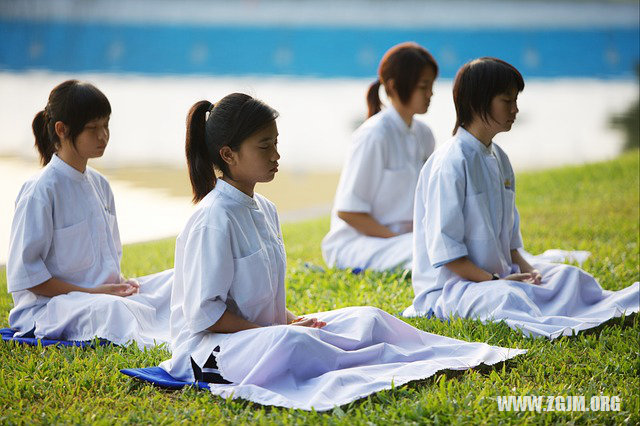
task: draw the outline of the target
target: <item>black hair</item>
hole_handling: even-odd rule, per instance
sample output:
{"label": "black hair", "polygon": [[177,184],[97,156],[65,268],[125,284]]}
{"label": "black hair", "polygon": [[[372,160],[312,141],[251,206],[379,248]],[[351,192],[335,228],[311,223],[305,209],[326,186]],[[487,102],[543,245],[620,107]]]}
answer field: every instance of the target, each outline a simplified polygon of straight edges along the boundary
{"label": "black hair", "polygon": [[41,162],[43,166],[49,163],[53,154],[60,148],[60,140],[55,130],[55,123],[59,121],[65,124],[68,129],[68,136],[75,148],[76,138],[82,131],[87,123],[95,119],[107,117],[111,114],[111,106],[105,95],[98,89],[90,83],[76,80],[67,80],[54,88],[50,93],[48,102],[44,109],[36,114],[32,123],[32,128],[35,138],[35,146],[40,154]]}
{"label": "black hair", "polygon": [[429,66],[433,68],[436,77],[438,73],[438,67],[437,63],[433,57],[426,49],[414,42],[405,42],[396,45],[389,49],[384,55],[379,65],[378,75],[378,79],[370,85],[366,96],[368,109],[368,118],[380,112],[382,103],[379,97],[379,89],[381,84],[385,84],[385,90],[388,92],[386,84],[392,79],[395,81],[395,89],[401,103],[405,104],[409,102],[412,94],[419,81],[424,69]]}
{"label": "black hair", "polygon": [[524,88],[524,79],[518,70],[510,64],[502,60],[491,57],[483,57],[471,61],[463,65],[458,71],[455,78],[453,89],[453,98],[457,115],[453,134],[457,133],[458,127],[470,125],[473,120],[474,116],[478,116],[487,123],[490,116],[491,102],[496,96],[516,90],[520,93]]}
{"label": "black hair", "polygon": [[241,93],[234,93],[224,97],[215,105],[205,100],[195,103],[190,109],[187,119],[186,146],[185,145],[187,163],[193,192],[193,200],[195,204],[206,196],[215,186],[216,182],[215,169],[219,170],[224,174],[228,174],[227,165],[220,155],[220,149],[226,146],[237,152],[241,145],[248,137],[261,130],[278,117],[278,112],[261,101]]}

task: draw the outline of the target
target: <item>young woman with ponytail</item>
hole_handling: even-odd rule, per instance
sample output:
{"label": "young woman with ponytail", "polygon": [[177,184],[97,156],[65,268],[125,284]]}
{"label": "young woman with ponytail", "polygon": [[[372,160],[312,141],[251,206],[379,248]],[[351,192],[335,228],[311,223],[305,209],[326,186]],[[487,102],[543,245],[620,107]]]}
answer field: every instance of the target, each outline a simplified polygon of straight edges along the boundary
{"label": "young woman with ponytail", "polygon": [[175,273],[171,304],[172,358],[160,364],[170,375],[179,380],[208,382],[212,392],[223,397],[247,399],[262,404],[308,409],[327,410],[389,387],[424,378],[441,369],[470,367],[482,362],[493,363],[520,353],[485,345],[463,342],[423,332],[378,309],[370,307],[346,308],[299,317],[285,307],[285,286],[286,258],[278,216],[274,204],[254,191],[256,183],[272,181],[279,168],[277,112],[262,102],[244,94],[234,93],[215,103],[201,101],[193,105],[187,119],[186,156],[194,197],[198,207],[176,240]]}
{"label": "young woman with ponytail", "polygon": [[[437,63],[427,50],[415,43],[406,42],[395,46],[386,52],[380,63],[378,79],[371,85],[367,94],[368,118],[355,132],[337,190],[333,208],[330,231],[322,242],[323,257],[330,267],[384,270],[398,266],[410,268],[412,259],[413,197],[420,169],[434,150],[435,142],[431,131],[427,125],[414,119],[414,114],[424,114],[429,107],[433,84],[438,72]],[[379,90],[383,86],[391,105],[381,110]]]}
{"label": "young woman with ponytail", "polygon": [[[10,325],[21,336],[82,341],[98,337],[125,344],[133,339],[143,347],[167,340],[168,309],[162,305],[169,302],[172,271],[137,280],[124,278],[120,270],[122,252],[116,216],[114,197],[106,178],[86,164],[90,158],[102,157],[109,141],[110,102],[101,91],[89,83],[70,80],[60,84],[51,91],[46,107],[35,115],[32,125],[35,141],[43,167],[42,171],[23,185],[17,198],[11,233],[7,267],[7,284],[15,305],[9,316]],[[145,322],[137,321],[144,316]]]}

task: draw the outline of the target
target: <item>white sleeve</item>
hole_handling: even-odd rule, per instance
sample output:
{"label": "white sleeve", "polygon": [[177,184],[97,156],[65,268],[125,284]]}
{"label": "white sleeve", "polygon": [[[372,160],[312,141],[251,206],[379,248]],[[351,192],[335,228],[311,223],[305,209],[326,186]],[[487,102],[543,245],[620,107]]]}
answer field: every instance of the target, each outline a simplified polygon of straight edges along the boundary
{"label": "white sleeve", "polygon": [[185,288],[183,307],[190,330],[194,333],[200,332],[215,324],[227,309],[226,302],[234,274],[234,268],[230,236],[214,228],[203,226],[190,231],[186,244],[184,256],[186,260],[183,272],[183,280]]}
{"label": "white sleeve", "polygon": [[7,284],[9,293],[31,288],[44,282],[52,277],[44,262],[50,250],[53,238],[53,217],[50,203],[34,197],[21,198],[17,203],[12,223],[7,264]]}
{"label": "white sleeve", "polygon": [[[511,234],[510,249],[513,250],[523,248],[523,244],[522,237],[520,229],[520,218],[518,210],[514,202],[514,223],[513,228]],[[515,193],[515,176],[513,179],[513,183],[514,195]]]}
{"label": "white sleeve", "polygon": [[432,170],[427,186],[427,197],[425,218],[426,238],[428,255],[433,267],[438,267],[469,254],[464,241],[465,230],[463,208],[465,200],[466,184],[464,174],[451,170]]}
{"label": "white sleeve", "polygon": [[355,141],[342,173],[336,195],[335,208],[338,211],[371,213],[373,209],[373,202],[377,194],[384,167],[384,160],[383,143],[378,140],[361,140]]}
{"label": "white sleeve", "polygon": [[520,220],[519,213],[516,207],[514,207],[514,224],[512,232],[512,235],[510,243],[510,249],[513,250],[523,248],[523,243],[521,234],[519,226]]}
{"label": "white sleeve", "polygon": [[115,198],[112,191],[110,186],[105,178],[104,182],[106,183],[106,192],[108,195],[109,213],[113,216],[114,224],[112,232],[112,236],[120,261],[122,260],[122,245],[119,233],[119,227],[117,219],[116,207],[115,202]]}
{"label": "white sleeve", "polygon": [[[514,222],[513,227],[511,231],[510,250],[518,249],[523,247],[523,243],[521,234],[520,229],[520,218],[518,210],[514,201]],[[505,168],[508,168],[508,172],[512,183],[514,194],[514,200],[516,199],[516,182],[515,175],[513,171],[512,167],[507,155],[500,149],[502,161],[506,163]]]}

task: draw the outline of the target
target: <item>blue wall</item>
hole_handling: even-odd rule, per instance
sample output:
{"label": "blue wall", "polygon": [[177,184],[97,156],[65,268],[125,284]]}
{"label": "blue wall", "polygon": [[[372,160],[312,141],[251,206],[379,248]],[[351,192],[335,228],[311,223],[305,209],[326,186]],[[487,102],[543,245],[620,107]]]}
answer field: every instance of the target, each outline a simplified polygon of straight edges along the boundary
{"label": "blue wall", "polygon": [[375,75],[377,64],[384,51],[394,44],[406,40],[416,41],[429,49],[441,64],[441,77],[452,78],[460,65],[470,59],[481,56],[496,56],[511,62],[527,77],[566,77],[633,78],[639,58],[638,28],[621,28],[582,30],[544,29],[416,30],[361,28],[299,27],[239,27],[179,25],[153,25],[15,21],[0,20],[0,69],[18,71],[36,69],[70,72],[95,71],[102,72],[156,74],[250,75],[289,75],[327,77],[367,77]]}

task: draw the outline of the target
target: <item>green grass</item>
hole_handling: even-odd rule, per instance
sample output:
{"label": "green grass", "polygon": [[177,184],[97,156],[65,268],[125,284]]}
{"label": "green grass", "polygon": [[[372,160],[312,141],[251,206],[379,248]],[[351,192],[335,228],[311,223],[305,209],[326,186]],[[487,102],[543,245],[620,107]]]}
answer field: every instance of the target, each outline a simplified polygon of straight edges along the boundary
{"label": "green grass", "polygon": [[[616,319],[596,329],[570,338],[564,337],[552,342],[542,339],[526,339],[503,324],[483,325],[476,321],[456,319],[448,323],[435,320],[413,319],[408,322],[423,330],[470,341],[483,341],[496,345],[529,349],[529,353],[503,364],[461,372],[441,372],[431,378],[377,394],[323,414],[261,406],[243,401],[225,401],[202,390],[164,391],[120,375],[118,368],[154,366],[170,355],[162,348],[142,351],[132,346],[89,349],[28,347],[12,344],[0,344],[0,423],[101,423],[124,422],[157,423],[191,422],[204,423],[271,423],[286,424],[309,423],[341,424],[472,423],[618,423],[639,424],[640,359],[638,341],[640,326],[637,316],[624,319]],[[583,266],[608,289],[620,289],[639,279],[638,150],[610,162],[518,175],[518,203],[522,219],[522,230],[527,248],[534,253],[549,248],[589,249],[594,256]],[[412,301],[410,281],[399,272],[354,274],[342,271],[313,272],[304,266],[305,261],[322,265],[319,244],[328,227],[328,218],[283,226],[289,265],[287,282],[289,307],[299,313],[357,305],[373,305],[396,314]],[[619,395],[622,401],[620,412],[498,412],[495,396],[506,395],[586,395],[587,405],[591,395]],[[125,246],[123,271],[131,277],[172,267],[174,240]],[[4,313],[0,326],[7,326],[6,316],[13,302],[4,290],[0,295],[0,311]],[[0,288],[6,288],[5,273],[0,274]]]}

